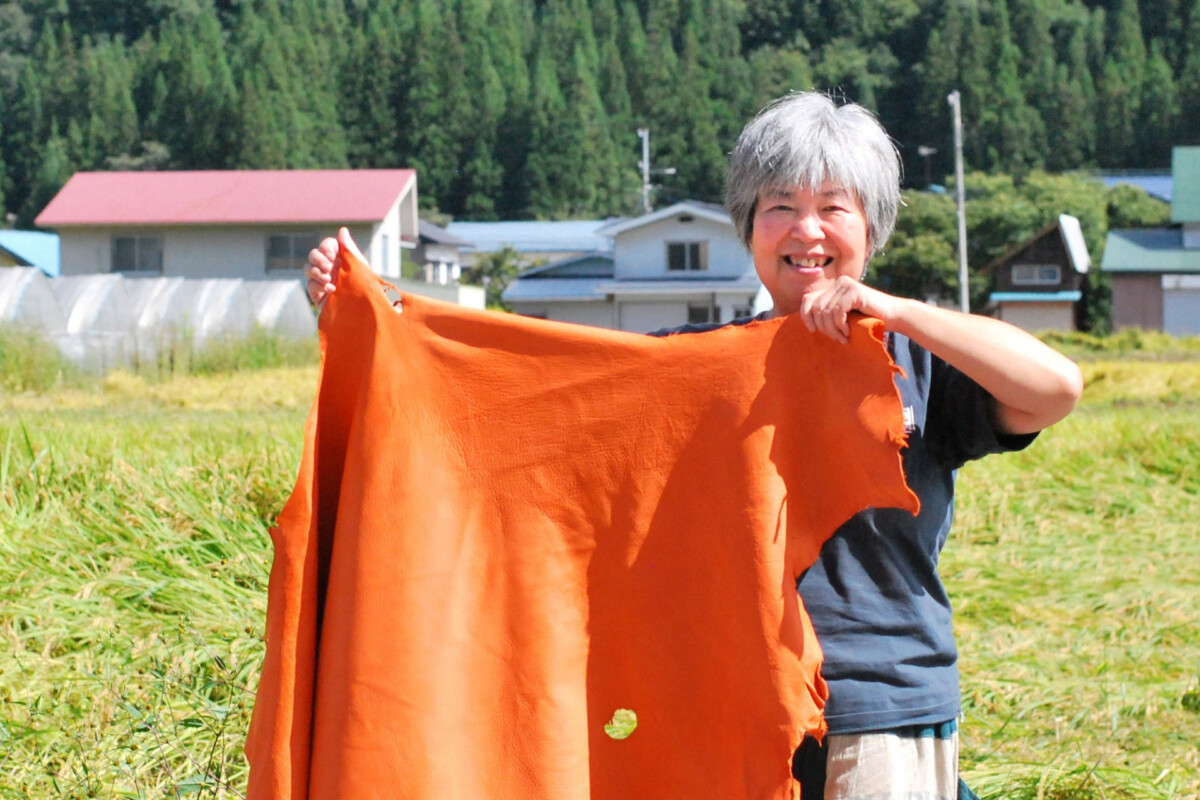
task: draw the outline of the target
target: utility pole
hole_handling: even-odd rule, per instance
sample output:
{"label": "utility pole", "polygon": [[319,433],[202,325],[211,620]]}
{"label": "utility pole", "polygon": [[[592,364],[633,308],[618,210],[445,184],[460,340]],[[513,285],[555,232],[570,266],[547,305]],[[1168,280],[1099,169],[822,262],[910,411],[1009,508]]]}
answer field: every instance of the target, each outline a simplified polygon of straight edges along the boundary
{"label": "utility pole", "polygon": [[677,170],[673,167],[661,168],[652,170],[650,166],[650,154],[649,143],[650,133],[649,128],[638,128],[637,133],[642,143],[642,157],[639,163],[642,173],[642,198],[644,212],[648,214],[651,210],[650,192],[653,187],[650,181],[651,174],[675,175]]}
{"label": "utility pole", "polygon": [[967,268],[967,235],[966,230],[962,124],[961,117],[961,96],[959,91],[955,90],[947,98],[953,112],[953,120],[955,156],[958,232],[960,297],[960,308],[963,313],[969,313],[969,292]]}

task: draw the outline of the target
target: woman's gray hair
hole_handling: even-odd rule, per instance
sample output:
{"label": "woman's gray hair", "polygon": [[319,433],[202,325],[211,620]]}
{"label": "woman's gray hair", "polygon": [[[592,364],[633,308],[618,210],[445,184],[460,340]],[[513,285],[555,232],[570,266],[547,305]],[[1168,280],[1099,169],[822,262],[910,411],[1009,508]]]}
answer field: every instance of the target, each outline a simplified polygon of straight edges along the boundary
{"label": "woman's gray hair", "polygon": [[815,189],[827,182],[855,193],[862,204],[867,220],[870,256],[880,252],[893,231],[901,200],[901,164],[896,146],[873,114],[862,106],[850,103],[838,107],[830,97],[818,91],[788,94],[766,105],[744,128],[731,155],[726,184],[726,205],[743,243],[749,248],[753,230],[753,220],[758,198],[766,192],[799,188]]}

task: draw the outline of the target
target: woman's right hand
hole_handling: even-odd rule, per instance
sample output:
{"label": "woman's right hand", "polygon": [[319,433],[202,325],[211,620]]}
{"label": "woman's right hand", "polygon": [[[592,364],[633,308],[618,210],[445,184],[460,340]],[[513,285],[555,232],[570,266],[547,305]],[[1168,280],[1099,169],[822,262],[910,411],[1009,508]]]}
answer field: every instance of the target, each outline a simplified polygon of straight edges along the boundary
{"label": "woman's right hand", "polygon": [[338,241],[333,238],[326,238],[314,249],[310,251],[306,270],[307,280],[307,293],[311,303],[322,308],[329,295],[335,291],[336,283],[335,263],[338,251]]}
{"label": "woman's right hand", "polygon": [[306,271],[308,297],[313,304],[322,307],[328,298],[336,289],[338,277],[338,252],[343,249],[366,262],[346,227],[341,227],[336,238],[326,238],[314,249],[310,251]]}

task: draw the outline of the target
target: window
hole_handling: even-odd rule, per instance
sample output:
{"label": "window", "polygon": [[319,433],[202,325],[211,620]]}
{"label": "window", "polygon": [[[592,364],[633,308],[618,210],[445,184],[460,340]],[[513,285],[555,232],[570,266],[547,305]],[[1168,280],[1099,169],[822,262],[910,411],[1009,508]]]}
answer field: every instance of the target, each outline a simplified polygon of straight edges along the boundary
{"label": "window", "polygon": [[163,244],[161,236],[114,236],[112,240],[112,272],[136,272],[163,273]]}
{"label": "window", "polygon": [[721,313],[719,307],[707,304],[688,304],[688,324],[695,324],[718,323],[721,321]]}
{"label": "window", "polygon": [[667,265],[669,271],[694,271],[707,269],[706,258],[706,242],[676,242],[667,244]]}
{"label": "window", "polygon": [[1061,271],[1059,265],[1051,264],[1015,264],[1012,269],[1012,281],[1014,285],[1057,285],[1061,279]]}
{"label": "window", "polygon": [[301,270],[307,262],[308,253],[319,245],[319,238],[316,233],[304,232],[293,233],[270,235],[267,240],[266,265],[266,271],[289,270]]}
{"label": "window", "polygon": [[734,319],[740,319],[752,316],[753,311],[751,306],[734,307]]}

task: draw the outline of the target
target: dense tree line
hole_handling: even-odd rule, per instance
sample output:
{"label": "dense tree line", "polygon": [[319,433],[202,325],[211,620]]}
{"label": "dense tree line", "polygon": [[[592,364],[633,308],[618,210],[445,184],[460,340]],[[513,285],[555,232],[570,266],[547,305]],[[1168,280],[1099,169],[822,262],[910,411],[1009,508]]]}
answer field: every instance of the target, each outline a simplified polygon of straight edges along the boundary
{"label": "dense tree line", "polygon": [[[1080,214],[1097,255],[1108,218],[1139,203],[1056,179],[1051,173],[1093,167],[1166,167],[1172,144],[1200,144],[1200,0],[1058,0],[88,0],[0,1],[0,206],[26,226],[74,171],[114,169],[416,167],[423,206],[460,219],[570,218],[632,213],[640,206],[639,126],[651,129],[652,165],[676,170],[660,177],[659,203],[681,198],[720,200],[724,159],[744,121],[764,102],[791,89],[821,88],[875,109],[901,148],[911,185],[942,182],[952,166],[949,92],[961,90],[973,220],[971,264],[978,269],[1018,237],[1030,235],[1062,210]],[[954,296],[950,200],[912,193],[896,239],[876,265],[905,294]],[[1136,218],[1160,219],[1164,209],[1154,206]],[[938,151],[922,158],[920,144]]]}
{"label": "dense tree line", "polygon": [[[638,207],[638,127],[651,128],[652,164],[677,168],[663,183],[659,198],[720,199],[724,157],[742,124],[763,102],[790,89],[823,87],[875,109],[902,148],[911,181],[940,180],[952,165],[948,92],[962,93],[968,168],[1017,174],[1094,167],[1165,167],[1172,145],[1200,141],[1200,0],[1095,0],[290,0],[19,0],[0,3],[0,191],[5,209],[27,224],[73,171],[81,169],[416,167],[423,204],[462,219],[547,218],[628,213]],[[916,154],[919,144],[939,150],[925,161]]]}

